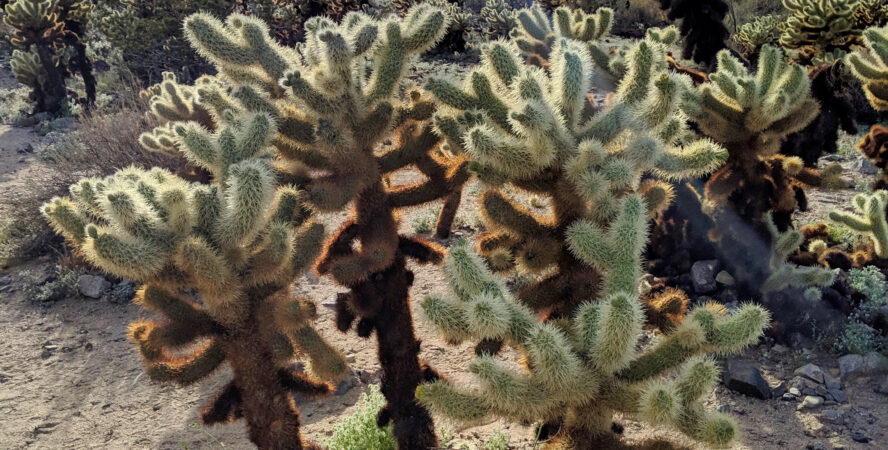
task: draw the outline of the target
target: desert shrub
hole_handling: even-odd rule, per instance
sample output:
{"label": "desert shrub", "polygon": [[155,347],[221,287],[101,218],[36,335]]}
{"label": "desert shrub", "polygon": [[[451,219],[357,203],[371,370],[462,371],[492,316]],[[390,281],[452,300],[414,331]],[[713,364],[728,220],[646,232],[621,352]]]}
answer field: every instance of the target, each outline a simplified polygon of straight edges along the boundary
{"label": "desert shrub", "polygon": [[483,450],[507,450],[510,448],[509,443],[511,439],[510,435],[502,431],[497,431],[491,435],[482,443],[481,448]]}
{"label": "desert shrub", "polygon": [[851,269],[849,272],[849,281],[851,286],[865,295],[868,300],[861,307],[864,313],[868,315],[873,313],[880,307],[888,302],[888,282],[886,282],[886,276],[876,266],[866,266],[860,269]]}
{"label": "desert shrub", "polygon": [[66,297],[76,295],[78,291],[78,283],[79,273],[63,266],[55,266],[53,274],[49,276],[40,276],[30,272],[23,273],[22,288],[22,293],[26,300],[35,303],[42,303],[60,300]]}
{"label": "desert shrub", "polygon": [[562,5],[580,9],[588,13],[594,12],[599,8],[604,7],[611,8],[614,12],[613,33],[620,36],[643,37],[647,28],[665,23],[665,13],[660,9],[657,0],[635,0],[631,1],[619,0],[565,0],[567,1],[549,2],[556,6]]}
{"label": "desert shrub", "polygon": [[362,394],[354,412],[333,427],[333,434],[326,443],[327,447],[332,450],[372,449],[377,450],[393,450],[397,448],[397,444],[394,438],[391,425],[381,428],[376,425],[376,418],[385,403],[385,399],[382,394],[378,384],[369,385],[369,391]]}
{"label": "desert shrub", "polygon": [[434,228],[435,223],[436,219],[435,216],[428,213],[422,213],[414,218],[412,222],[413,231],[417,234],[427,234],[431,232]]}
{"label": "desert shrub", "polygon": [[0,89],[0,124],[11,124],[24,117],[31,104],[29,97],[29,87],[21,87],[6,89]]}

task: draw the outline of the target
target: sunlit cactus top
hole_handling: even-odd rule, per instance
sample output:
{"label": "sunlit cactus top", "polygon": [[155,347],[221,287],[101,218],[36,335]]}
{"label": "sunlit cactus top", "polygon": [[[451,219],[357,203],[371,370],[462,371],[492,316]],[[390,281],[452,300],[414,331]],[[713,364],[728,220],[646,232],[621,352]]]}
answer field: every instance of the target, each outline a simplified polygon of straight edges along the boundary
{"label": "sunlit cactus top", "polygon": [[871,28],[864,31],[863,38],[867,51],[857,51],[848,56],[847,61],[854,75],[861,80],[865,92],[872,106],[881,111],[888,111],[888,26],[880,28]]}
{"label": "sunlit cactus top", "polygon": [[588,45],[593,45],[609,33],[613,24],[613,10],[609,8],[599,8],[595,13],[589,14],[578,8],[572,10],[567,7],[559,7],[554,10],[551,19],[538,4],[528,8],[522,8],[517,15],[517,26],[511,33],[512,40],[520,51],[526,58],[528,64],[544,67],[548,65],[553,46],[559,39],[566,38],[582,42]]}

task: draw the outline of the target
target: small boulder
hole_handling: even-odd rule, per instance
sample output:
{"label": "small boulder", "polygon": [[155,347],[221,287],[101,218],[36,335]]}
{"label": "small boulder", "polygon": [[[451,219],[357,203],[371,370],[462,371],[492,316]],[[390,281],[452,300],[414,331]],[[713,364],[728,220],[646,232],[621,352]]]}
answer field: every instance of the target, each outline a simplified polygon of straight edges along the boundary
{"label": "small boulder", "polygon": [[827,409],[822,412],[819,417],[820,421],[825,423],[836,424],[842,424],[844,421],[844,416],[845,412],[841,410],[833,409]]}
{"label": "small boulder", "polygon": [[842,390],[838,389],[827,389],[829,394],[836,402],[841,403],[847,403],[848,399],[847,395]]}
{"label": "small boulder", "polygon": [[797,409],[801,410],[806,408],[810,409],[820,407],[824,402],[824,398],[817,396],[809,396],[804,397],[803,401],[798,405]]}
{"label": "small boulder", "polygon": [[716,282],[726,286],[733,286],[736,282],[733,276],[729,273],[723,270],[717,273],[715,278]]}
{"label": "small boulder", "polygon": [[838,358],[838,362],[841,376],[843,378],[850,376],[858,375],[864,373],[864,360],[863,356],[856,354],[849,354]]}
{"label": "small boulder", "polygon": [[823,384],[825,381],[825,375],[821,368],[814,364],[809,363],[799,368],[794,371],[794,375],[798,375],[803,376],[818,383],[819,384]]}
{"label": "small boulder", "polygon": [[869,352],[863,357],[864,361],[864,370],[868,373],[879,373],[888,371],[888,358],[877,352]]}
{"label": "small boulder", "polygon": [[714,293],[717,288],[715,277],[720,265],[718,260],[702,260],[694,263],[691,268],[690,273],[695,293],[700,294],[705,294]]}
{"label": "small boulder", "polygon": [[93,275],[81,275],[78,279],[78,289],[82,296],[98,299],[102,297],[105,292],[111,285],[104,277]]}
{"label": "small boulder", "polygon": [[725,364],[725,371],[723,377],[723,381],[726,387],[742,394],[762,399],[770,399],[772,396],[771,388],[762,376],[758,368],[750,363],[733,360],[727,360]]}

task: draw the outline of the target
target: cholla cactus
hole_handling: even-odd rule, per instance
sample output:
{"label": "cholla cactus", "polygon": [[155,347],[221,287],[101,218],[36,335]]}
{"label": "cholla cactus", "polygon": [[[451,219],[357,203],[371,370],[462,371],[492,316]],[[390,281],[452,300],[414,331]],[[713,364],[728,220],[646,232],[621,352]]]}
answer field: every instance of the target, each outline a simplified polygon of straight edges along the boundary
{"label": "cholla cactus", "polygon": [[[610,105],[599,109],[587,99],[592,71],[592,59],[583,43],[562,38],[553,46],[549,71],[523,65],[517,48],[509,42],[492,42],[482,50],[482,67],[468,75],[461,86],[434,77],[425,86],[444,104],[434,123],[450,145],[463,149],[473,158],[482,179],[492,185],[480,197],[482,216],[491,231],[480,239],[479,249],[500,271],[517,267],[547,276],[519,292],[520,300],[536,310],[545,310],[555,317],[568,316],[599,287],[602,272],[620,274],[610,279],[629,291],[640,271],[638,256],[644,244],[644,226],[648,213],[624,212],[626,192],[643,196],[651,215],[668,205],[671,194],[670,185],[650,179],[642,180],[642,175],[651,172],[672,179],[709,173],[724,161],[725,151],[707,140],[684,141],[684,120],[676,113],[680,95],[690,88],[687,78],[666,73],[663,48],[643,40],[628,54],[629,69]],[[552,213],[534,213],[510,199],[498,186],[504,183],[548,198]],[[589,236],[609,236],[597,249],[584,248]]]}
{"label": "cholla cactus", "polygon": [[854,28],[854,15],[857,5],[857,0],[783,0],[783,6],[791,11],[790,15],[783,24],[779,42],[783,47],[795,49],[801,49],[800,61],[808,62],[815,56],[824,52],[830,52],[838,48],[846,48],[859,40],[860,30]]}
{"label": "cholla cactus", "polygon": [[[82,76],[86,93],[87,106],[95,101],[95,79],[92,74],[91,64],[86,55],[86,46],[79,40],[91,5],[86,2],[70,0],[15,0],[5,5],[3,21],[12,31],[9,42],[21,52],[11,62],[13,73],[18,75],[16,80],[32,88],[32,100],[36,101],[38,111],[58,112],[67,95],[65,80],[68,75],[66,64]],[[67,55],[64,50],[68,47],[73,48],[71,55]]]}
{"label": "cholla cactus", "polygon": [[667,18],[674,21],[681,18],[681,34],[683,38],[683,58],[690,59],[711,67],[714,63],[715,57],[718,52],[726,47],[725,43],[729,33],[723,22],[728,10],[728,4],[723,0],[659,0],[662,9],[669,9]]}
{"label": "cholla cactus", "polygon": [[867,47],[868,53],[855,52],[848,56],[847,61],[849,66],[856,77],[860,79],[867,97],[874,108],[881,111],[888,111],[888,27],[881,28],[870,28],[863,33],[863,41]]}
{"label": "cholla cactus", "polygon": [[[779,49],[765,44],[759,58],[757,73],[751,73],[727,51],[719,52],[717,71],[709,76],[711,81],[698,87],[697,95],[689,96],[683,106],[686,113],[698,124],[700,131],[726,147],[729,154],[727,164],[712,176],[706,186],[705,194],[708,207],[718,214],[730,209],[764,233],[763,216],[767,211],[774,211],[774,217],[781,231],[790,226],[790,216],[804,196],[801,184],[794,177],[803,173],[810,176],[810,169],[806,169],[798,158],[788,159],[778,154],[781,142],[787,135],[802,129],[817,116],[819,109],[817,102],[810,97],[810,81],[804,68],[795,64],[787,65]],[[720,221],[720,226],[730,226],[734,221]]]}
{"label": "cholla cactus", "polygon": [[767,213],[764,218],[768,230],[771,235],[771,246],[772,252],[770,260],[770,274],[761,287],[762,293],[778,292],[791,287],[808,288],[805,292],[805,297],[810,300],[820,300],[820,290],[816,287],[827,287],[833,284],[835,276],[833,272],[827,268],[815,266],[811,267],[802,267],[787,262],[788,257],[797,251],[804,242],[804,235],[793,228],[781,233],[773,221],[771,214]]}
{"label": "cholla cactus", "polygon": [[854,209],[858,210],[856,214],[836,210],[829,213],[829,218],[833,221],[848,227],[856,232],[869,236],[873,243],[875,256],[882,259],[888,259],[888,221],[886,221],[886,211],[888,211],[888,191],[879,190],[871,195],[859,193],[853,200]]}
{"label": "cholla cactus", "polygon": [[857,6],[854,15],[856,27],[862,29],[875,26],[880,26],[888,23],[888,4],[881,0],[857,0]]}
{"label": "cholla cactus", "polygon": [[178,83],[175,73],[169,72],[163,72],[163,82],[151,86],[140,93],[140,97],[145,98],[149,105],[150,113],[159,124],[151,131],[143,133],[139,139],[140,144],[147,149],[172,155],[181,155],[178,149],[177,137],[173,128],[176,122],[183,122],[192,121],[209,130],[213,130],[217,127],[209,108],[199,102],[198,88],[202,87],[209,88],[219,83],[214,77],[206,76],[199,78],[193,86]]}
{"label": "cholla cactus", "polygon": [[[613,24],[613,10],[609,8],[599,8],[594,14],[588,14],[579,9],[572,10],[566,7],[559,7],[553,10],[551,19],[540,6],[535,5],[530,8],[525,8],[520,10],[517,17],[518,25],[511,33],[512,39],[526,59],[527,64],[543,67],[548,67],[551,52],[556,41],[566,38],[582,42],[597,49],[594,44],[608,34]],[[601,49],[596,53],[603,53]]]}
{"label": "cholla cactus", "polygon": [[492,38],[506,37],[517,25],[517,13],[506,0],[488,0],[480,11],[479,15],[487,23],[487,34]]}
{"label": "cholla cactus", "polygon": [[[259,448],[303,448],[298,415],[291,393],[314,395],[328,392],[331,387],[288,368],[294,357],[307,358],[312,374],[330,381],[342,376],[347,368],[342,356],[322,339],[308,322],[316,315],[313,303],[291,297],[290,286],[311,264],[320,250],[324,236],[323,226],[311,219],[305,192],[293,186],[276,186],[270,143],[276,132],[274,118],[266,112],[238,113],[228,110],[228,123],[214,133],[193,122],[178,123],[174,128],[180,149],[191,159],[216,175],[212,185],[190,184],[163,169],[125,169],[105,179],[84,179],[71,188],[71,197],[53,199],[42,211],[55,229],[80,250],[87,260],[111,274],[144,283],[135,301],[167,317],[165,321],[138,320],[130,325],[130,337],[144,358],[150,379],[187,385],[199,382],[226,362],[232,367],[233,379],[203,412],[204,423],[226,422],[243,416],[247,422],[250,438]],[[185,345],[197,346],[187,356],[177,355]],[[195,288],[200,304],[191,300],[188,291]]]}
{"label": "cholla cactus", "polygon": [[[444,198],[461,187],[468,176],[466,156],[448,157],[439,151],[440,141],[428,122],[435,107],[418,91],[409,92],[409,102],[398,102],[395,97],[408,59],[435,45],[447,28],[447,17],[443,10],[420,4],[409,11],[404,19],[393,17],[378,21],[362,13],[348,13],[339,24],[320,16],[305,21],[306,41],[300,53],[272,42],[263,23],[245,16],[232,15],[225,23],[203,14],[193,15],[185,22],[185,33],[203,55],[215,65],[228,85],[223,99],[251,111],[270,111],[279,126],[273,142],[278,154],[279,180],[305,186],[306,200],[315,211],[326,212],[339,211],[353,204],[350,218],[328,241],[316,269],[352,290],[337,298],[337,326],[345,332],[357,321],[357,333],[365,338],[376,332],[383,375],[382,391],[389,401],[378,417],[380,426],[393,421],[398,444],[405,448],[427,448],[437,445],[430,414],[411,395],[423,378],[435,376],[432,370],[422,367],[418,358],[419,344],[413,331],[408,291],[414,275],[404,266],[407,256],[421,263],[441,262],[444,250],[431,243],[398,234],[398,210]],[[388,174],[413,165],[429,179],[412,185],[391,185]],[[394,143],[392,147],[379,148],[389,137]],[[204,102],[204,90],[198,89],[200,102]]]}
{"label": "cholla cactus", "polygon": [[779,41],[780,34],[779,25],[783,23],[784,19],[777,15],[766,15],[755,19],[738,27],[736,33],[732,35],[732,39],[746,59],[757,60],[761,47],[766,44],[777,45]]}
{"label": "cholla cactus", "polygon": [[[539,322],[533,312],[514,298],[505,286],[465,244],[453,246],[446,264],[446,273],[454,295],[446,299],[431,295],[422,302],[423,311],[448,341],[455,344],[468,339],[501,340],[518,351],[524,363],[520,369],[505,367],[491,354],[482,354],[468,366],[478,379],[477,386],[466,390],[442,379],[417,388],[417,397],[433,409],[460,422],[475,423],[495,416],[518,422],[537,421],[560,425],[556,448],[616,448],[615,437],[611,432],[614,413],[630,414],[657,425],[668,425],[705,444],[718,447],[729,445],[739,432],[729,415],[704,411],[701,401],[719,379],[718,365],[705,353],[732,354],[755,342],[770,319],[767,310],[748,303],[729,316],[724,307],[713,303],[691,310],[686,319],[649,351],[636,355],[636,344],[645,315],[635,292],[606,279],[606,284],[614,286],[577,305],[575,313],[561,321]],[[642,199],[631,195],[624,200],[626,215],[644,218]],[[633,243],[603,240],[601,235],[588,237],[589,250]],[[667,379],[666,375],[677,372],[679,376]]]}

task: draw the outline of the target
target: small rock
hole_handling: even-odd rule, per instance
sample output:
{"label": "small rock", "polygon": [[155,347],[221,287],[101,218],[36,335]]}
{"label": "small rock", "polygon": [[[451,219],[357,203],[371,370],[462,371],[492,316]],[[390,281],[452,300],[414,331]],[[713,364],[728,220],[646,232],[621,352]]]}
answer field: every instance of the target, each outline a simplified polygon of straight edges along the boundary
{"label": "small rock", "polygon": [[717,288],[715,280],[715,275],[719,268],[719,260],[702,260],[694,263],[691,268],[690,273],[695,293],[700,294],[705,294],[714,293]]}
{"label": "small rock", "polygon": [[838,378],[827,373],[824,373],[825,385],[827,389],[841,389],[841,380]]}
{"label": "small rock", "polygon": [[826,450],[826,446],[823,442],[819,441],[812,444],[807,444],[805,448],[807,450]]}
{"label": "small rock", "polygon": [[776,344],[770,349],[774,352],[780,354],[784,354],[788,352],[789,350],[788,348],[780,344]]}
{"label": "small rock", "polygon": [[11,284],[12,280],[7,276],[2,276],[4,277],[0,277],[0,286],[5,286]]}
{"label": "small rock", "polygon": [[848,398],[844,391],[837,389],[828,389],[829,394],[836,402],[841,403],[848,403]]}
{"label": "small rock", "polygon": [[888,395],[888,377],[884,377],[881,383],[877,385],[877,387],[873,389],[877,393]]}
{"label": "small rock", "polygon": [[742,394],[762,399],[768,399],[772,398],[772,392],[770,387],[761,374],[757,367],[749,363],[733,360],[727,360],[725,364],[725,371],[723,377],[723,381],[726,387]]}
{"label": "small rock", "polygon": [[723,413],[730,413],[731,411],[731,406],[728,404],[722,404],[717,407],[717,411]]}
{"label": "small rock", "polygon": [[868,352],[864,357],[864,369],[869,373],[876,373],[888,371],[888,358],[881,354],[877,352]]}
{"label": "small rock", "polygon": [[801,395],[801,393],[799,389],[795,387],[790,387],[788,390],[788,394],[789,394],[795,397],[800,397]]}
{"label": "small rock", "polygon": [[863,174],[868,175],[875,175],[878,171],[878,169],[872,162],[865,158],[860,158],[851,163],[851,169]]}
{"label": "small rock", "polygon": [[862,373],[864,370],[864,359],[861,355],[853,354],[849,354],[838,358],[838,361],[841,377],[844,378]]}
{"label": "small rock", "polygon": [[733,286],[736,282],[733,276],[726,271],[722,270],[715,276],[715,281],[721,284],[728,286]]}
{"label": "small rock", "polygon": [[871,438],[870,438],[863,433],[863,432],[859,430],[856,430],[852,432],[851,437],[853,441],[860,443],[866,443],[870,442]]}
{"label": "small rock", "polygon": [[825,377],[824,373],[820,367],[816,365],[809,363],[795,370],[793,374],[803,376],[816,382],[822,385],[825,381]]}
{"label": "small rock", "polygon": [[354,374],[350,374],[341,380],[337,386],[335,393],[336,396],[340,396],[344,395],[356,385],[358,381],[358,377]]}
{"label": "small rock", "polygon": [[824,401],[823,397],[813,396],[805,396],[802,402],[796,409],[812,408],[816,408],[822,405]]}
{"label": "small rock", "polygon": [[92,275],[81,275],[78,279],[78,288],[81,295],[96,299],[101,298],[104,293],[111,285],[104,277]]}
{"label": "small rock", "polygon": [[822,422],[834,424],[842,424],[844,421],[844,416],[845,412],[840,410],[832,409],[827,409],[820,414],[819,418]]}

